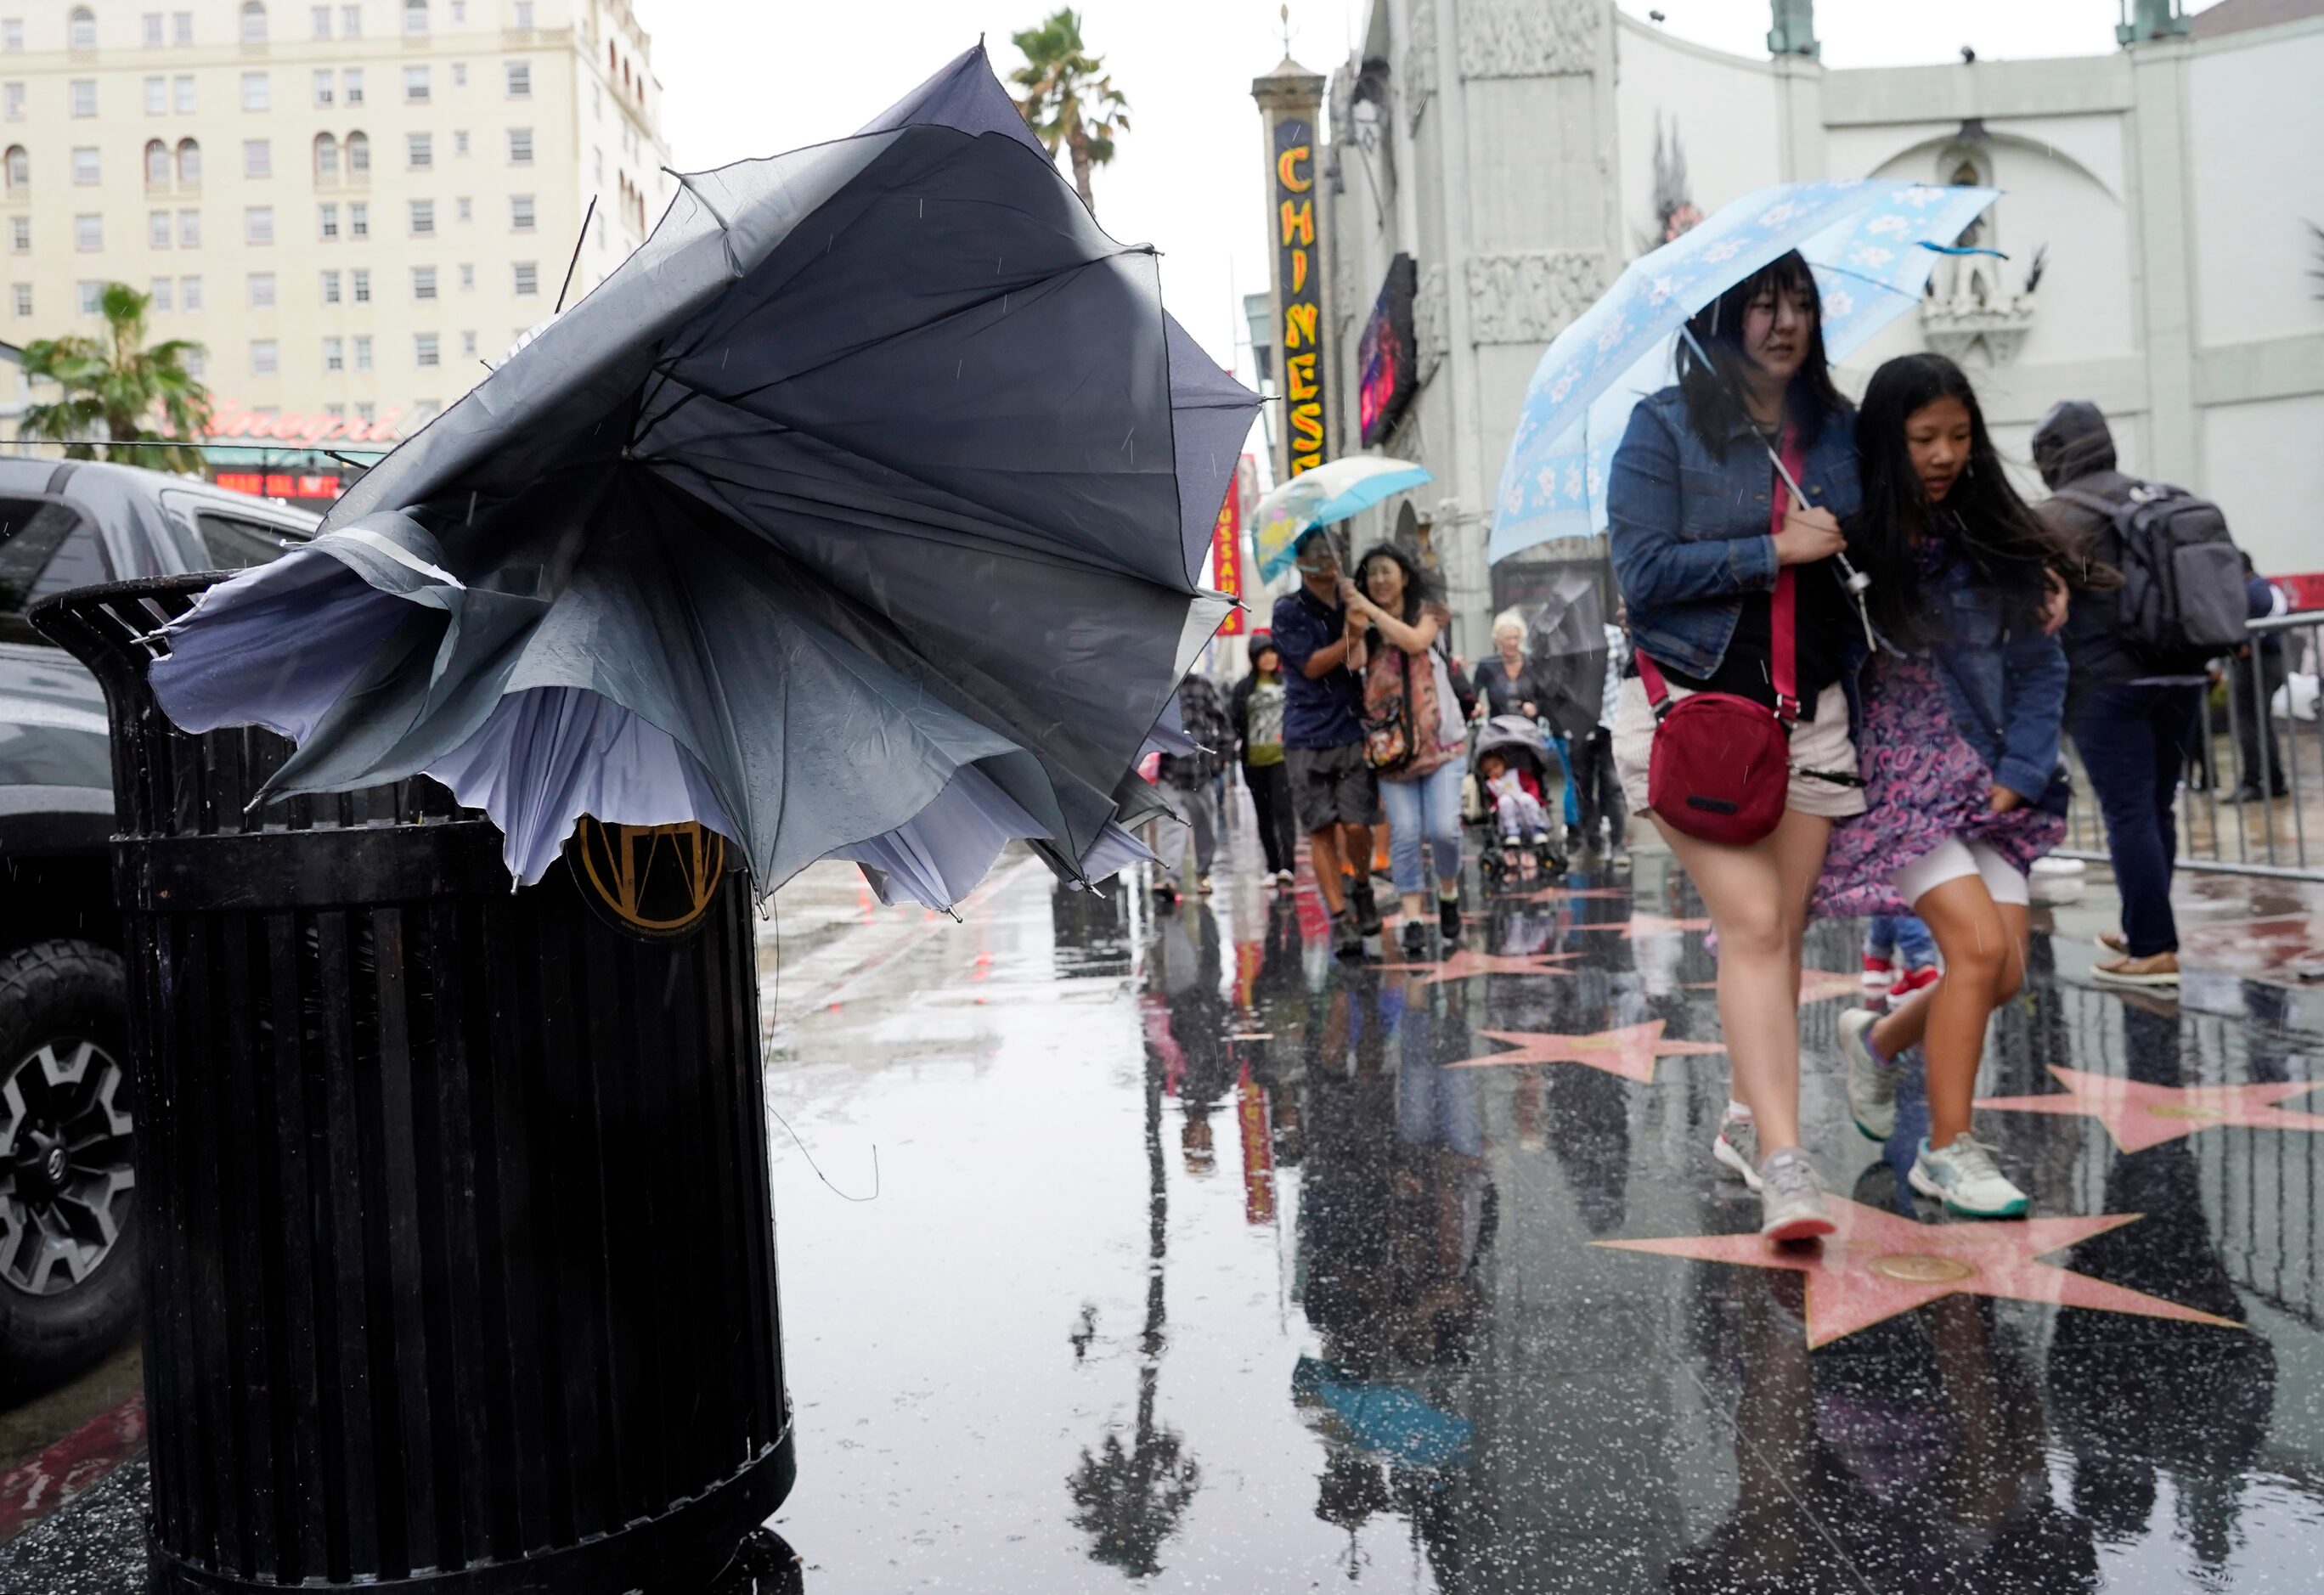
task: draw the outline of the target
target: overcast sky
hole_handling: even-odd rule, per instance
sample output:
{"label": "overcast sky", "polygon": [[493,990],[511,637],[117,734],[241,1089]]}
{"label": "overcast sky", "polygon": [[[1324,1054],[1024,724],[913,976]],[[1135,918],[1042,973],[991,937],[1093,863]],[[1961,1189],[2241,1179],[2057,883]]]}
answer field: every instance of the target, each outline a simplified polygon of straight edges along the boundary
{"label": "overcast sky", "polygon": [[[1134,113],[1116,161],[1094,177],[1098,218],[1115,237],[1159,248],[1170,309],[1223,364],[1234,358],[1240,293],[1264,288],[1260,135],[1248,86],[1283,55],[1275,0],[1084,0],[1084,38],[1106,61]],[[700,169],[850,133],[983,33],[1000,72],[1019,63],[1007,35],[1040,21],[1055,0],[766,0],[746,6],[718,0],[636,0],[663,87],[667,129],[679,169]],[[2117,0],[1948,0],[1934,5],[1899,0],[1821,0],[1815,12],[1827,65],[1847,67],[1952,60],[1964,42],[1989,59],[2111,51]],[[1765,0],[1619,0],[1636,16],[1660,9],[1672,32],[1738,53],[1763,55],[1770,10]],[[1306,0],[1292,6],[1292,53],[1323,73],[1344,60],[1370,10],[1370,0]]]}

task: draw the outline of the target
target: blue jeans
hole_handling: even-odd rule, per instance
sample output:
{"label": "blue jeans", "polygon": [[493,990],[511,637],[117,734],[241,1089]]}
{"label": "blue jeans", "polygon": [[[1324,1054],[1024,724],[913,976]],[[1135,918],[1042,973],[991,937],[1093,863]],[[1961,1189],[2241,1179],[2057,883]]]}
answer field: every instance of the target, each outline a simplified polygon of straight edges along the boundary
{"label": "blue jeans", "polygon": [[2122,928],[2129,955],[2139,959],[2178,949],[2170,895],[2176,845],[2174,801],[2189,738],[2200,715],[2203,688],[2195,685],[2122,685],[2094,687],[2078,711],[2072,734],[2105,823],[2110,861],[2123,905]]}
{"label": "blue jeans", "polygon": [[1462,863],[1461,798],[1465,765],[1455,757],[1427,775],[1410,779],[1383,778],[1378,785],[1389,827],[1390,870],[1393,882],[1399,894],[1424,891],[1425,879],[1420,854],[1422,842],[1427,842],[1438,878],[1445,887],[1457,887]]}
{"label": "blue jeans", "polygon": [[1919,969],[1933,966],[1938,960],[1932,936],[1924,923],[1914,915],[1872,916],[1868,927],[1863,952],[1868,956],[1886,957],[1893,952],[1900,956],[1906,969]]}

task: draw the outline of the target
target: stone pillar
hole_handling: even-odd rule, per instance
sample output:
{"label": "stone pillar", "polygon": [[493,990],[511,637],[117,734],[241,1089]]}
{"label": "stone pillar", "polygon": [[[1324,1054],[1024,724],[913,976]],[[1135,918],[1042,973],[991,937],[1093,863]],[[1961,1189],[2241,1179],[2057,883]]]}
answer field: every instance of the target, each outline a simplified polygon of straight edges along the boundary
{"label": "stone pillar", "polygon": [[1270,254],[1270,310],[1283,412],[1276,434],[1276,478],[1279,483],[1323,463],[1328,456],[1330,401],[1325,342],[1329,337],[1325,273],[1323,196],[1319,181],[1320,117],[1325,79],[1286,57],[1276,69],[1253,80],[1252,93],[1262,115],[1268,201],[1267,224]]}

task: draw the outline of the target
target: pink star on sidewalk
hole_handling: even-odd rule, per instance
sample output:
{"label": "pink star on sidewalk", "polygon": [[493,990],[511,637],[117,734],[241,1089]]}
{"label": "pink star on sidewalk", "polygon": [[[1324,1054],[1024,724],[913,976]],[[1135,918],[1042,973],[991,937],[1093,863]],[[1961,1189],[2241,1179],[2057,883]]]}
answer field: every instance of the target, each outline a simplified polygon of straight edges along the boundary
{"label": "pink star on sidewalk", "polygon": [[1643,936],[1706,930],[1711,928],[1711,921],[1707,918],[1671,918],[1649,913],[1636,913],[1628,920],[1575,924],[1572,928],[1577,932],[1619,931],[1627,940]]}
{"label": "pink star on sidewalk", "polygon": [[1661,1056],[1706,1055],[1724,1052],[1722,1045],[1664,1039],[1665,1020],[1656,1020],[1582,1036],[1483,1029],[1477,1033],[1517,1049],[1462,1060],[1447,1066],[1462,1068],[1561,1063],[1578,1064],[1643,1083],[1653,1084],[1658,1060]]}
{"label": "pink star on sidewalk", "polygon": [[2236,1323],[2035,1259],[2140,1219],[2138,1213],[1930,1225],[1836,1196],[1826,1197],[1838,1228],[1817,1247],[1781,1246],[1754,1234],[1594,1242],[1604,1247],[1803,1273],[1805,1279],[1805,1329],[1810,1348],[1816,1348],[1950,1295],[1975,1295],[2236,1328]]}
{"label": "pink star on sidewalk", "polygon": [[1384,971],[1426,972],[1411,984],[1421,987],[1487,975],[1555,975],[1573,973],[1554,965],[1580,955],[1575,954],[1511,955],[1483,954],[1462,948],[1439,962],[1383,964]]}
{"label": "pink star on sidewalk", "polygon": [[1977,1108],[2093,1117],[2100,1120],[2122,1152],[2132,1153],[2207,1129],[2228,1125],[2324,1132],[2324,1115],[2280,1108],[2273,1104],[2324,1086],[2324,1081],[2168,1088],[2052,1065],[2050,1072],[2068,1089],[2061,1093],[1979,1099]]}

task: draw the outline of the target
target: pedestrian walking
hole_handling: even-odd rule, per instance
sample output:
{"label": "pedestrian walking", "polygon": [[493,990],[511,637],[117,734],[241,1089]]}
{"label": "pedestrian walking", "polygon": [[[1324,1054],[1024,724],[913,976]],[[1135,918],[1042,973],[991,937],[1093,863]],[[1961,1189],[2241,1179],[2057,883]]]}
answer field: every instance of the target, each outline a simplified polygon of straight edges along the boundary
{"label": "pedestrian walking", "polygon": [[1839,1023],[1849,1102],[1859,1132],[1885,1143],[1895,1130],[1898,1059],[1917,1045],[1924,1060],[1930,1125],[1907,1176],[1912,1187],[1959,1216],[2022,1217],[2028,1200],[1971,1132],[1971,1102],[1989,1019],[2024,980],[2031,863],[2061,840],[2070,787],[2059,757],[2069,667],[2051,622],[2063,619],[2050,577],[2079,560],[2065,539],[2031,512],[2008,481],[1966,374],[1944,355],[1918,353],[1886,361],[1870,378],[1856,424],[1863,504],[1849,525],[1850,555],[1870,579],[1868,606],[1885,645],[1862,672],[1859,759],[1868,810],[1836,831],[1819,886],[1818,910],[1843,914],[1904,908],[1928,926],[1943,963],[1940,980],[1887,1013],[1850,1011]]}
{"label": "pedestrian walking", "polygon": [[1177,896],[1182,884],[1186,841],[1193,846],[1195,890],[1200,896],[1211,896],[1219,829],[1217,779],[1222,767],[1223,752],[1234,740],[1220,694],[1207,677],[1198,672],[1187,674],[1176,693],[1181,727],[1198,751],[1190,754],[1166,753],[1160,761],[1159,778],[1178,814],[1186,821],[1190,835],[1162,854],[1163,880],[1158,888],[1167,900]]}
{"label": "pedestrian walking", "polygon": [[[1762,1234],[1799,1240],[1832,1231],[1820,1178],[1800,1146],[1798,1000],[1805,919],[1833,820],[1860,812],[1848,682],[1864,653],[1858,617],[1833,557],[1844,548],[1840,519],[1859,502],[1852,411],[1831,381],[1812,272],[1795,251],[1746,278],[1691,318],[1678,353],[1679,382],[1638,404],[1611,465],[1609,548],[1641,673],[1622,682],[1611,743],[1625,797],[1633,811],[1648,813],[1702,895],[1719,939],[1718,1001],[1732,1072],[1731,1105],[1712,1151],[1762,1196]],[[1669,815],[1653,806],[1649,756],[1659,736],[1672,739],[1665,780],[1699,770],[1677,717],[1697,691],[1774,710],[1788,761],[1732,771],[1752,781],[1775,781],[1781,817],[1754,841],[1708,840],[1724,797],[1683,793]],[[1768,454],[1775,449],[1805,500],[1796,501]],[[1673,716],[1658,725],[1652,696]]]}
{"label": "pedestrian walking", "polygon": [[1608,622],[1603,627],[1607,652],[1604,682],[1597,725],[1569,736],[1567,760],[1579,832],[1577,850],[1595,851],[1600,844],[1601,830],[1611,864],[1618,869],[1628,865],[1626,829],[1627,807],[1612,753],[1613,728],[1629,645],[1622,628]]}
{"label": "pedestrian walking", "polygon": [[1478,696],[1475,716],[1480,719],[1507,715],[1538,717],[1541,703],[1548,697],[1547,684],[1524,650],[1527,627],[1524,617],[1513,607],[1496,617],[1493,625],[1494,655],[1480,662],[1472,675]]}
{"label": "pedestrian walking", "polygon": [[[2178,939],[2170,896],[2176,852],[2175,800],[2190,739],[2197,734],[2208,678],[2201,665],[2160,666],[2131,650],[2118,594],[2092,593],[2074,602],[2061,638],[2070,668],[2066,720],[2105,823],[2109,857],[2122,904],[2120,930],[2099,938],[2111,955],[2093,966],[2094,978],[2108,983],[2175,987],[2179,980]],[[2064,401],[2043,415],[2031,441],[2034,464],[2052,494],[2037,512],[2094,561],[2115,567],[2122,556],[2115,518],[2091,503],[2125,504],[2141,484],[2118,470],[2114,442],[2101,411],[2087,401]]]}
{"label": "pedestrian walking", "polygon": [[[1379,774],[1380,798],[1388,818],[1391,879],[1401,899],[1403,951],[1416,959],[1425,951],[1428,872],[1435,877],[1436,922],[1448,945],[1460,936],[1461,810],[1464,725],[1450,679],[1448,660],[1438,644],[1450,613],[1434,600],[1416,563],[1393,545],[1382,544],[1364,554],[1347,599],[1353,644],[1348,663],[1363,676],[1367,752]],[[1424,871],[1422,847],[1429,853],[1429,868]]]}
{"label": "pedestrian walking", "polygon": [[[1361,957],[1363,937],[1378,933],[1381,923],[1370,883],[1371,824],[1379,802],[1376,779],[1365,755],[1362,689],[1347,663],[1351,639],[1342,571],[1330,535],[1320,528],[1307,532],[1294,548],[1301,585],[1276,601],[1271,632],[1286,666],[1284,736],[1286,771],[1297,825],[1307,838],[1318,891],[1333,921],[1334,953],[1342,957]],[[1353,870],[1352,883],[1342,892],[1342,861]]]}
{"label": "pedestrian walking", "polygon": [[1284,746],[1286,693],[1280,651],[1268,632],[1255,632],[1250,645],[1250,669],[1234,687],[1229,697],[1228,717],[1247,788],[1250,795],[1266,870],[1281,890],[1294,885],[1296,832]]}
{"label": "pedestrian walking", "polygon": [[[2259,632],[2230,659],[2230,685],[2240,767],[2239,785],[2227,800],[2236,803],[2264,802],[2290,795],[2289,779],[2271,714],[2272,695],[2287,681],[2281,632]],[[2279,616],[2289,613],[2289,601],[2281,587],[2257,572],[2247,553],[2243,555],[2249,621]]]}

